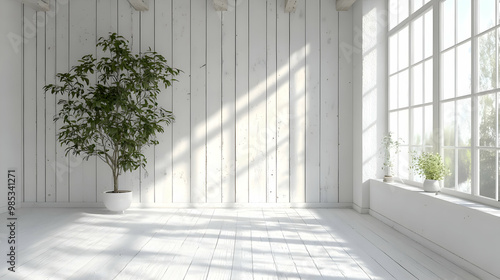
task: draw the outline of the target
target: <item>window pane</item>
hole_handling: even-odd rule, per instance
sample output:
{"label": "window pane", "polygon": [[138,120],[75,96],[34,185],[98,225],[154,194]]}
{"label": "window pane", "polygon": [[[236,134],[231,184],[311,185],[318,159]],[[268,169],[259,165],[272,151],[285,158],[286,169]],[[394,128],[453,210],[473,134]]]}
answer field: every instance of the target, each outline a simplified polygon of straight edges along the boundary
{"label": "window pane", "polygon": [[471,99],[467,98],[469,99],[465,99],[457,101],[456,112],[457,117],[456,122],[458,141],[458,146],[465,147],[471,147]]}
{"label": "window pane", "polygon": [[444,180],[444,187],[446,188],[455,189],[455,179],[456,175],[455,164],[455,149],[444,149],[444,160],[445,166],[447,166],[448,167],[450,171],[450,175],[446,176]]}
{"label": "window pane", "polygon": [[432,9],[426,13],[424,17],[424,37],[425,35],[424,42],[424,57],[426,58],[430,57],[433,53],[433,13]]}
{"label": "window pane", "polygon": [[398,19],[399,23],[406,19],[409,15],[409,1],[398,1],[399,9],[399,15]]}
{"label": "window pane", "polygon": [[455,103],[453,102],[447,102],[443,104],[443,118],[444,140],[444,146],[454,146],[455,144]]}
{"label": "window pane", "polygon": [[419,18],[412,22],[411,27],[412,25],[412,61],[413,63],[421,61],[423,58],[423,45],[424,41],[423,32],[423,17],[419,17]]}
{"label": "window pane", "polygon": [[480,195],[491,198],[495,198],[496,194],[496,181],[495,179],[497,175],[496,172],[497,167],[496,166],[497,159],[496,158],[496,152],[492,150],[480,150],[479,182],[480,188]]}
{"label": "window pane", "polygon": [[442,66],[443,72],[441,76],[442,78],[442,95],[443,99],[447,99],[455,97],[455,49],[452,49],[442,54]]}
{"label": "window pane", "polygon": [[458,149],[457,174],[457,179],[458,181],[456,190],[466,193],[471,193],[471,153],[470,149]]}
{"label": "window pane", "polygon": [[401,138],[404,143],[409,143],[409,130],[408,125],[409,127],[409,121],[408,110],[400,110],[398,116],[399,120],[398,131],[398,137]]}
{"label": "window pane", "polygon": [[423,111],[422,107],[418,107],[418,108],[413,109],[412,120],[413,120],[412,131],[412,145],[422,145],[423,131],[423,118],[422,111]]}
{"label": "window pane", "polygon": [[398,23],[398,4],[399,0],[389,0],[389,28],[391,29],[397,25]]}
{"label": "window pane", "polygon": [[[498,76],[497,83],[497,87],[500,87],[500,70],[499,72],[497,68],[497,78]],[[497,29],[497,46],[500,42],[500,29]],[[497,59],[500,59],[500,55],[498,52],[497,55]],[[497,67],[498,67],[499,64],[500,66],[500,61],[497,61]],[[497,49],[500,53],[500,49],[498,49],[498,46]],[[499,5],[500,7],[500,2]]]}
{"label": "window pane", "polygon": [[491,27],[495,24],[495,0],[480,0],[482,1],[477,1],[479,8],[479,12],[478,19],[479,23],[478,28],[479,28],[478,32],[480,33]]}
{"label": "window pane", "polygon": [[399,32],[398,33],[398,55],[399,53],[398,62],[398,69],[400,70],[405,68],[408,67],[409,59],[409,27],[407,26]]}
{"label": "window pane", "polygon": [[412,75],[412,90],[413,104],[415,105],[422,104],[423,102],[423,87],[424,83],[423,74],[423,64],[417,64],[417,65],[413,67],[411,71]]}
{"label": "window pane", "polygon": [[[420,175],[415,173],[416,172],[412,172],[413,177],[412,180],[418,182],[423,182],[425,178],[424,177]],[[419,154],[425,151],[426,152],[428,151],[424,150],[423,150],[419,147],[415,147],[412,150],[415,154]]]}
{"label": "window pane", "polygon": [[398,104],[399,108],[406,107],[409,105],[409,76],[408,78],[409,72],[410,71],[406,70],[398,74],[399,78],[398,85],[399,90],[398,95],[398,100],[399,100]]}
{"label": "window pane", "polygon": [[389,109],[395,109],[397,108],[398,100],[398,75],[394,75],[389,78]]}
{"label": "window pane", "polygon": [[432,146],[433,144],[433,107],[430,105],[425,107],[424,112],[424,116],[425,132],[425,145]]}
{"label": "window pane", "polygon": [[425,98],[424,102],[427,103],[432,102],[434,97],[433,94],[433,61],[432,59],[425,61],[424,72],[425,79],[424,81],[425,85],[424,88],[425,94]]}
{"label": "window pane", "polygon": [[395,133],[395,136],[398,136],[398,132],[397,134],[398,128],[398,112],[391,112],[389,115],[389,131],[391,131]]}
{"label": "window pane", "polygon": [[391,74],[395,73],[398,69],[398,35],[396,34],[389,38],[389,48],[390,46],[389,53],[389,73]]}
{"label": "window pane", "polygon": [[441,39],[442,44],[442,50],[446,49],[454,44],[455,40],[454,36],[455,34],[455,0],[447,0],[442,2],[441,25],[442,26],[441,30],[443,35]]}
{"label": "window pane", "polygon": [[496,110],[497,116],[497,138],[498,144],[496,145],[500,145],[500,114],[498,114],[498,108],[500,108],[500,92],[497,96],[497,106]]}
{"label": "window pane", "polygon": [[471,37],[471,1],[467,1],[459,0],[457,3],[457,43],[467,39]]}
{"label": "window pane", "polygon": [[486,94],[488,95],[479,96],[478,100],[479,104],[478,122],[479,124],[479,146],[485,146],[492,147],[496,145],[497,132],[496,129],[496,118],[497,120],[496,111],[496,94]]}
{"label": "window pane", "polygon": [[496,86],[496,43],[495,29],[483,35],[478,38],[478,80],[479,84],[478,87],[479,91],[483,91],[495,88]]}
{"label": "window pane", "polygon": [[398,164],[397,168],[399,177],[402,178],[409,178],[409,158],[408,147],[405,146],[400,148],[400,153],[398,153]]}
{"label": "window pane", "polygon": [[423,6],[423,0],[413,0],[412,3],[412,11],[411,11],[412,13],[416,11]]}
{"label": "window pane", "polygon": [[471,94],[471,45],[470,41],[457,47],[457,71],[457,96],[462,96]]}

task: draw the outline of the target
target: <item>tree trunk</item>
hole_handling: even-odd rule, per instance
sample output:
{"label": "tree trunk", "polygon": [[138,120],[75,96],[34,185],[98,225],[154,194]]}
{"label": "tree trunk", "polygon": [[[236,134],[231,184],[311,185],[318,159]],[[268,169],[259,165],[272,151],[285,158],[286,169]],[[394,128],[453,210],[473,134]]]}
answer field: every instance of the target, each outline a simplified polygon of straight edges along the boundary
{"label": "tree trunk", "polygon": [[113,173],[113,183],[114,187],[113,191],[114,193],[118,193],[118,175],[119,175],[117,170],[114,170]]}

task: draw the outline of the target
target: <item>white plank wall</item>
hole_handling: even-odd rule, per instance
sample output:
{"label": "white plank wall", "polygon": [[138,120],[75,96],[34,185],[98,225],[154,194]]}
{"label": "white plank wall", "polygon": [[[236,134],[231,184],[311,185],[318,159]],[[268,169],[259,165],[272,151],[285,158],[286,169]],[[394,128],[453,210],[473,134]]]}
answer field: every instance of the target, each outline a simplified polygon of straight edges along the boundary
{"label": "white plank wall", "polygon": [[[236,129],[235,86],[236,88],[235,79],[236,51],[235,47],[236,33],[235,29],[236,23],[236,10],[233,8],[227,11],[222,13],[222,91],[222,119],[223,123],[222,128],[222,202],[226,203],[231,202],[235,202],[236,166]],[[234,7],[234,0],[231,6]]]}
{"label": "white plank wall", "polygon": [[[56,73],[69,71],[69,63],[68,59],[69,55],[69,5],[57,5],[56,22],[56,44],[57,54],[56,58],[50,56],[49,60],[55,60],[56,64]],[[69,202],[69,165],[69,158],[65,156],[64,147],[57,143],[55,143],[56,147],[56,156],[55,171],[56,175],[55,196],[55,200],[58,202]],[[56,122],[56,133],[61,126],[61,122]],[[34,186],[27,184],[25,186],[28,190],[32,190],[35,186]],[[61,97],[56,95],[56,104]],[[60,106],[62,105],[56,105],[56,111]],[[27,139],[25,134],[23,138]],[[31,201],[26,198],[25,198],[26,201]],[[30,176],[24,176],[27,178]],[[30,154],[25,154],[26,156]],[[41,186],[36,186],[38,188]],[[27,143],[26,139],[25,144]]]}
{"label": "white plank wall", "polygon": [[174,83],[173,88],[173,111],[176,116],[176,121],[173,126],[173,202],[179,203],[184,202],[189,202],[191,193],[190,192],[190,171],[191,156],[190,143],[191,129],[190,108],[191,104],[190,91],[191,87],[190,82],[190,50],[191,42],[190,33],[191,29],[190,18],[190,1],[185,1],[173,0],[173,8],[172,12],[173,24],[173,52],[172,65],[186,72],[178,78],[179,83]]}
{"label": "white plank wall", "polygon": [[[277,81],[276,79],[277,99],[277,107],[276,148],[277,156],[276,167],[277,191],[276,189],[277,202],[290,202],[290,135],[289,131],[290,117],[290,108],[289,104],[290,96],[290,40],[290,30],[289,13],[281,13],[285,8],[285,1],[278,1],[277,5],[276,22],[276,28],[281,32],[277,32],[276,37]],[[337,183],[331,184],[337,186]]]}
{"label": "white plank wall", "polygon": [[[159,144],[155,148],[155,202],[160,203],[165,203],[172,202],[173,168],[173,148],[172,126],[167,126],[163,134],[158,135]],[[173,30],[172,25],[172,0],[155,1],[155,38],[163,38],[155,41],[155,50],[165,56],[168,62],[172,62],[173,53],[172,46],[172,34]],[[173,98],[172,87],[167,89],[163,89],[158,98],[158,102],[166,109],[172,111]]]}
{"label": "white plank wall", "polygon": [[[46,187],[45,198],[47,202],[55,202],[56,196],[55,197],[56,172],[55,168],[56,158],[56,149],[57,145],[56,140],[56,128],[53,119],[56,112],[56,97],[50,93],[45,96],[45,127],[46,143],[45,152],[46,158],[45,169]],[[55,57],[56,53],[56,30],[55,11],[46,14],[46,40],[45,45],[46,53],[46,57]],[[45,83],[55,83],[56,64],[56,60],[47,60],[45,66]],[[55,4],[55,0],[51,0],[51,4]]]}
{"label": "white plank wall", "polygon": [[[209,5],[207,8],[206,21],[206,46],[207,50],[206,65],[206,117],[206,141],[207,155],[206,159],[207,163],[207,202],[214,203],[221,202],[222,194],[221,184],[222,182],[222,125],[222,114],[221,110],[222,100],[222,77],[221,79],[222,69],[222,12],[216,11]],[[192,41],[193,44],[198,44],[203,42]]]}
{"label": "white plank wall", "polygon": [[[296,11],[290,15],[290,100],[289,100],[290,114],[290,201],[305,201],[306,188],[305,175],[306,170],[305,163],[306,141],[306,134],[305,122],[307,118],[306,113],[306,66],[307,57],[305,52],[308,45],[305,40],[306,38],[306,21],[305,17],[306,8],[305,1],[297,1]],[[315,185],[310,187],[316,188]]]}
{"label": "white plank wall", "polygon": [[[191,150],[192,156],[195,160],[191,161],[191,202],[200,203],[206,202],[207,195],[207,163],[206,159],[207,147],[207,142],[206,101],[207,95],[206,87],[207,79],[206,75],[207,63],[207,44],[191,44],[191,98],[195,101],[191,103]],[[205,26],[207,19],[207,1],[193,1],[191,4],[191,22],[192,26]],[[191,31],[191,41],[199,40],[206,43],[206,28],[193,28]]]}
{"label": "white plank wall", "polygon": [[[117,23],[118,19],[117,6],[117,0],[97,0],[97,38],[108,36],[110,32],[117,32]],[[101,202],[101,196],[104,191],[110,190],[113,183],[112,174],[110,169],[107,164],[100,160],[97,160],[97,200]],[[102,50],[98,50],[97,55],[98,59],[103,56]]]}
{"label": "white plank wall", "polygon": [[[155,146],[144,148],[144,153],[148,159],[145,170],[141,170],[140,195],[140,202],[153,203],[155,200],[155,163],[154,159],[155,151]],[[150,1],[149,6],[150,10],[139,13],[140,26],[139,41],[139,48],[140,52],[145,52],[150,49],[155,51],[155,32],[154,34],[155,18],[154,13],[155,1]]]}
{"label": "white plank wall", "polygon": [[248,81],[249,64],[248,53],[249,46],[248,27],[248,1],[242,2],[235,6],[236,14],[236,70],[235,74],[236,84],[236,173],[236,202],[241,203],[248,202],[249,194],[249,172],[248,168],[249,158],[249,144],[248,140],[249,134],[249,119],[248,92],[249,88]]}
{"label": "white plank wall", "polygon": [[[51,0],[51,12],[35,12],[29,6],[24,6],[24,18],[32,19],[36,36],[24,43],[24,93],[24,202],[96,203],[101,201],[101,192],[112,187],[110,173],[105,164],[92,157],[89,161],[64,155],[64,149],[56,141],[56,134],[61,124],[51,121],[58,108],[57,97],[43,94],[42,85],[55,82],[55,73],[67,71],[84,54],[103,55],[94,48],[98,38],[116,32],[130,40],[134,52],[145,51],[150,47],[166,57],[169,64],[183,70],[174,86],[162,91],[158,103],[175,113],[176,122],[158,136],[160,144],[146,149],[148,161],[146,170],[138,170],[120,177],[121,188],[134,190],[134,201],[148,205],[176,203],[320,203],[349,202],[339,200],[338,173],[339,166],[338,157],[338,46],[339,22],[334,1],[326,0],[298,0],[295,13],[284,13],[285,0],[229,0],[228,11],[218,12],[207,0],[150,0],[149,11],[137,12],[125,0],[79,0],[65,1]],[[34,32],[24,27],[24,33]]]}

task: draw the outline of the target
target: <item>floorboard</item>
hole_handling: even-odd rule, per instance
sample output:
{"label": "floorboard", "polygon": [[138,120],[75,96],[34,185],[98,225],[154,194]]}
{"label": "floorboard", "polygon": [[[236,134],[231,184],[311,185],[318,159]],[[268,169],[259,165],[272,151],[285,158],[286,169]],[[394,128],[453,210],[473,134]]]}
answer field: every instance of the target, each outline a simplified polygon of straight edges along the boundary
{"label": "floorboard", "polygon": [[[17,211],[16,243],[17,247],[16,272],[9,272],[5,263],[0,266],[0,279],[174,279],[350,279],[354,280],[371,279],[478,279],[463,269],[368,215],[361,215],[350,209],[290,209],[286,208],[186,209],[132,209],[123,214],[113,214],[103,209],[53,208],[22,208]],[[7,250],[6,234],[4,230],[0,235],[3,253]],[[0,219],[7,221],[6,215],[0,215]]]}

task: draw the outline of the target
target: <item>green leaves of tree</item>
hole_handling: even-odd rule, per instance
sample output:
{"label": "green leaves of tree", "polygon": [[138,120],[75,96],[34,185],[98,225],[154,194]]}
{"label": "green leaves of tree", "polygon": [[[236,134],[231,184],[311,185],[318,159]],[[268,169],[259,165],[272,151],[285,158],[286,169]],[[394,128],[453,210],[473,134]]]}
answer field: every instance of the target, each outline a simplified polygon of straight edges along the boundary
{"label": "green leaves of tree", "polygon": [[97,155],[112,168],[116,191],[118,190],[117,179],[119,174],[124,171],[131,171],[146,165],[146,158],[142,152],[142,147],[158,144],[156,133],[165,131],[163,127],[175,121],[172,113],[159,106],[157,98],[161,91],[160,86],[168,87],[181,71],[168,66],[165,57],[151,50],[138,54],[132,54],[126,39],[114,33],[107,38],[100,38],[96,46],[102,49],[107,56],[97,59],[91,55],[84,55],[77,65],[72,67],[68,73],[60,73],[55,76],[60,83],[45,85],[44,90],[53,94],[60,94],[64,96],[58,103],[62,106],[54,120],[62,120],[63,124],[58,135],[59,143],[66,145],[66,154],[82,155],[86,158]]}

